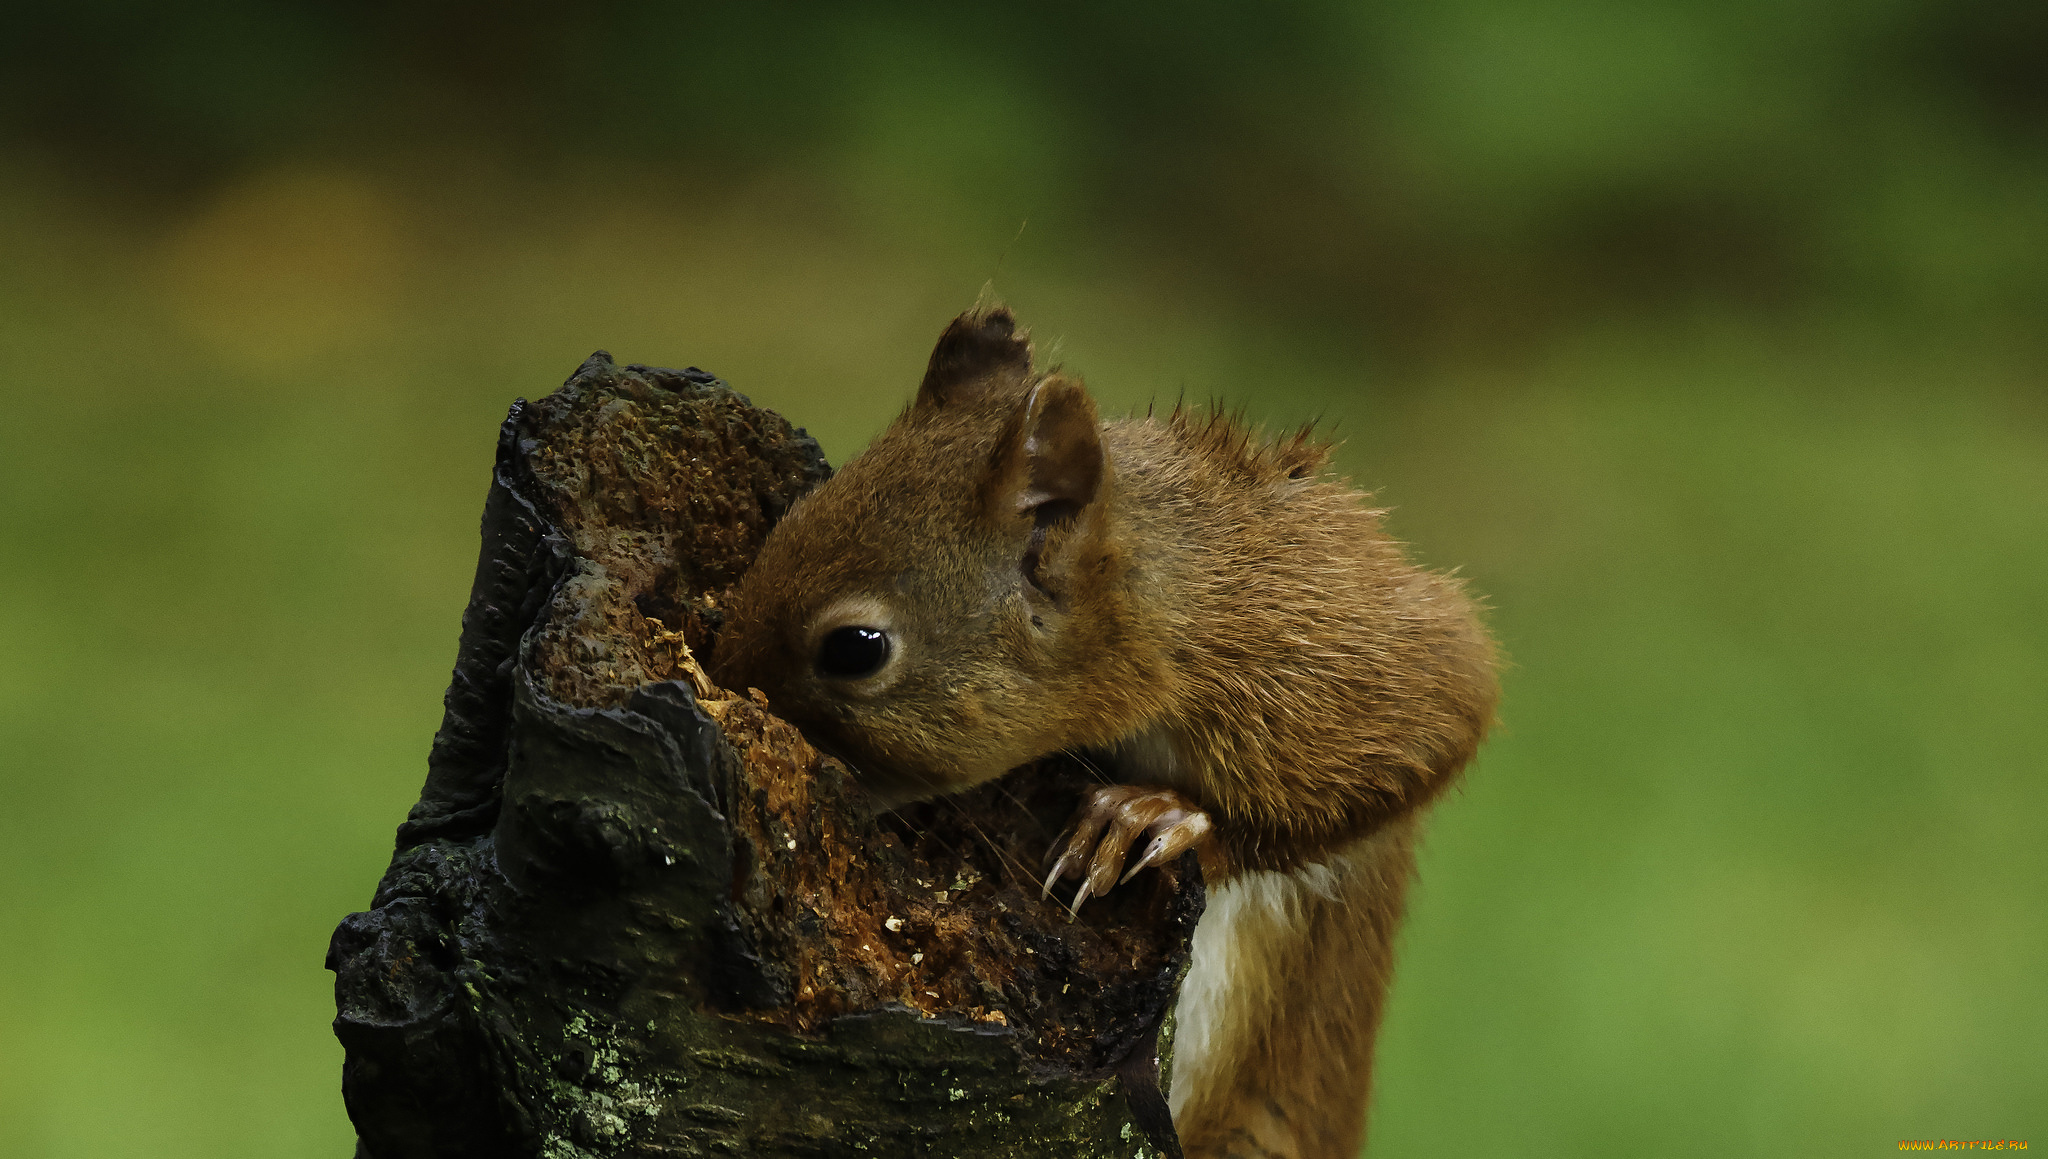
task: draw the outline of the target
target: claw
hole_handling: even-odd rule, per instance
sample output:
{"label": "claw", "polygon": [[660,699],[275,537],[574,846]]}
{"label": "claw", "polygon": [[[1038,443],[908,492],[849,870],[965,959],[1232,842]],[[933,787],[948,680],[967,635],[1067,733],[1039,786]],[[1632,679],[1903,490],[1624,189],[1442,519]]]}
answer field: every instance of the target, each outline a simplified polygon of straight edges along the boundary
{"label": "claw", "polygon": [[1161,853],[1167,845],[1167,836],[1161,835],[1152,841],[1138,860],[1131,865],[1118,881],[1118,885],[1125,884],[1140,871],[1159,862]]}
{"label": "claw", "polygon": [[1074,851],[1070,848],[1061,855],[1044,880],[1041,898],[1049,898],[1054,884],[1064,876],[1073,858]]}
{"label": "claw", "polygon": [[1143,869],[1175,860],[1202,841],[1209,833],[1212,825],[1205,813],[1193,813],[1168,820],[1170,827],[1156,836],[1136,863],[1129,868],[1118,884],[1122,884]]}
{"label": "claw", "polygon": [[1070,843],[1071,825],[1060,833],[1048,847],[1041,859],[1041,868],[1051,865],[1058,859],[1063,860],[1061,856]]}
{"label": "claw", "polygon": [[1097,896],[1105,895],[1116,884],[1130,845],[1136,834],[1129,831],[1129,826],[1119,822],[1097,848],[1086,875],[1086,886],[1090,893]]}
{"label": "claw", "polygon": [[1092,894],[1092,879],[1084,881],[1078,889],[1069,907],[1070,915],[1076,917],[1081,906]]}
{"label": "claw", "polygon": [[[1158,787],[1116,785],[1099,788],[1083,801],[1068,829],[1048,850],[1044,861],[1052,865],[1043,882],[1041,896],[1049,899],[1053,885],[1071,873],[1080,872],[1083,880],[1067,907],[1074,916],[1088,899],[1103,896],[1144,869],[1172,861],[1190,849],[1201,846],[1211,832],[1211,821],[1198,805],[1174,790]],[[1152,836],[1139,859],[1125,868],[1132,843],[1148,833]]]}

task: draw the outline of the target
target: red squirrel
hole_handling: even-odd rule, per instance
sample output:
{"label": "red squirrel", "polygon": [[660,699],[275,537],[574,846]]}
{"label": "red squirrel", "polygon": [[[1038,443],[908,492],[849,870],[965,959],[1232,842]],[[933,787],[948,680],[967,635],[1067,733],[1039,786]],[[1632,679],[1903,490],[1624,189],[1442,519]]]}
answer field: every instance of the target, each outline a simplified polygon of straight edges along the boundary
{"label": "red squirrel", "polygon": [[726,688],[762,690],[775,710],[850,762],[883,806],[968,788],[1057,751],[1086,753],[1117,779],[1089,795],[1051,853],[1046,887],[1076,875],[1075,908],[1147,866],[1198,851],[1211,892],[1178,1003],[1171,1109],[1186,1155],[1350,1159],[1361,1146],[1371,1063],[1419,815],[1472,757],[1494,713],[1496,652],[1459,582],[1411,564],[1359,492],[1324,472],[1331,448],[1303,433],[1267,442],[1224,414],[1102,420],[1079,380],[1033,369],[1030,344],[1007,309],[986,306],[959,316],[941,335],[914,401],[864,452],[787,512],[729,602],[712,673]]}

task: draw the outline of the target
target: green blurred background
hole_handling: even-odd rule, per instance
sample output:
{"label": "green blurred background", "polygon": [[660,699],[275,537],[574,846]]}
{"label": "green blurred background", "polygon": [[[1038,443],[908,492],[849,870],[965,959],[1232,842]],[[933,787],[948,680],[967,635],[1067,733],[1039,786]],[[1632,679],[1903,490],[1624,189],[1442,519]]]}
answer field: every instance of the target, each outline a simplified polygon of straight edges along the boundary
{"label": "green blurred background", "polygon": [[335,921],[366,903],[422,776],[471,573],[496,425],[513,397],[545,394],[596,347],[632,361],[702,365],[813,430],[842,462],[901,405],[939,328],[989,281],[1111,408],[1219,396],[1276,425],[1322,415],[1423,558],[1471,577],[1512,656],[1502,729],[1432,827],[1382,1051],[1372,1153],[1510,1156],[1874,1155],[1910,1138],[2048,1138],[2048,174],[2048,7],[2037,0],[1579,0],[1393,0],[1380,4],[681,5],[14,0],[0,24],[0,1152],[10,1156],[346,1156],[324,950]]}

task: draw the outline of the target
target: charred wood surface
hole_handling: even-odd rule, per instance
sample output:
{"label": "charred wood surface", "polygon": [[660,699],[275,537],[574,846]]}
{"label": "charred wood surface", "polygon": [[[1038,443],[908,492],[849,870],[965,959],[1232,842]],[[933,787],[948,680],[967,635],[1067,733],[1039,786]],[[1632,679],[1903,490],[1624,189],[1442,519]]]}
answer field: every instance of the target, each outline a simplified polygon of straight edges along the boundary
{"label": "charred wood surface", "polygon": [[712,687],[698,661],[715,643],[722,599],[783,511],[830,473],[813,439],[701,371],[616,366],[600,352],[552,396],[515,405],[501,432],[477,573],[425,786],[368,911],[347,916],[332,939],[345,1098],[365,1159],[489,1156],[1156,1156],[1140,1124],[1157,1127],[1158,1103],[1147,1087],[1155,1035],[1171,1006],[1203,895],[1193,856],[1090,904],[1078,920],[1039,896],[1034,871],[1092,774],[1072,761],[1044,762],[965,795],[874,817],[849,773],[753,697]]}

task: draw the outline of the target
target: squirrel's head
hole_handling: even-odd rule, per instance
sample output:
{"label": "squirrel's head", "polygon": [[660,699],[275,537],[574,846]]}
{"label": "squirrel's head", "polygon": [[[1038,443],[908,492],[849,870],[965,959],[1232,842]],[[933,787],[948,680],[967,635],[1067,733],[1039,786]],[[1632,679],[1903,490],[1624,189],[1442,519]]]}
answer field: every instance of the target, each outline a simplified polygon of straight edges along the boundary
{"label": "squirrel's head", "polygon": [[713,676],[727,688],[763,690],[774,710],[851,764],[885,805],[967,787],[1052,751],[1077,735],[1071,688],[1106,646],[1103,621],[1124,598],[1124,566],[1109,525],[1112,478],[1095,405],[1077,380],[1033,372],[1029,343],[1007,309],[974,310],[952,321],[938,341],[915,401],[858,457],[795,505],[773,530],[730,603],[716,648]]}

